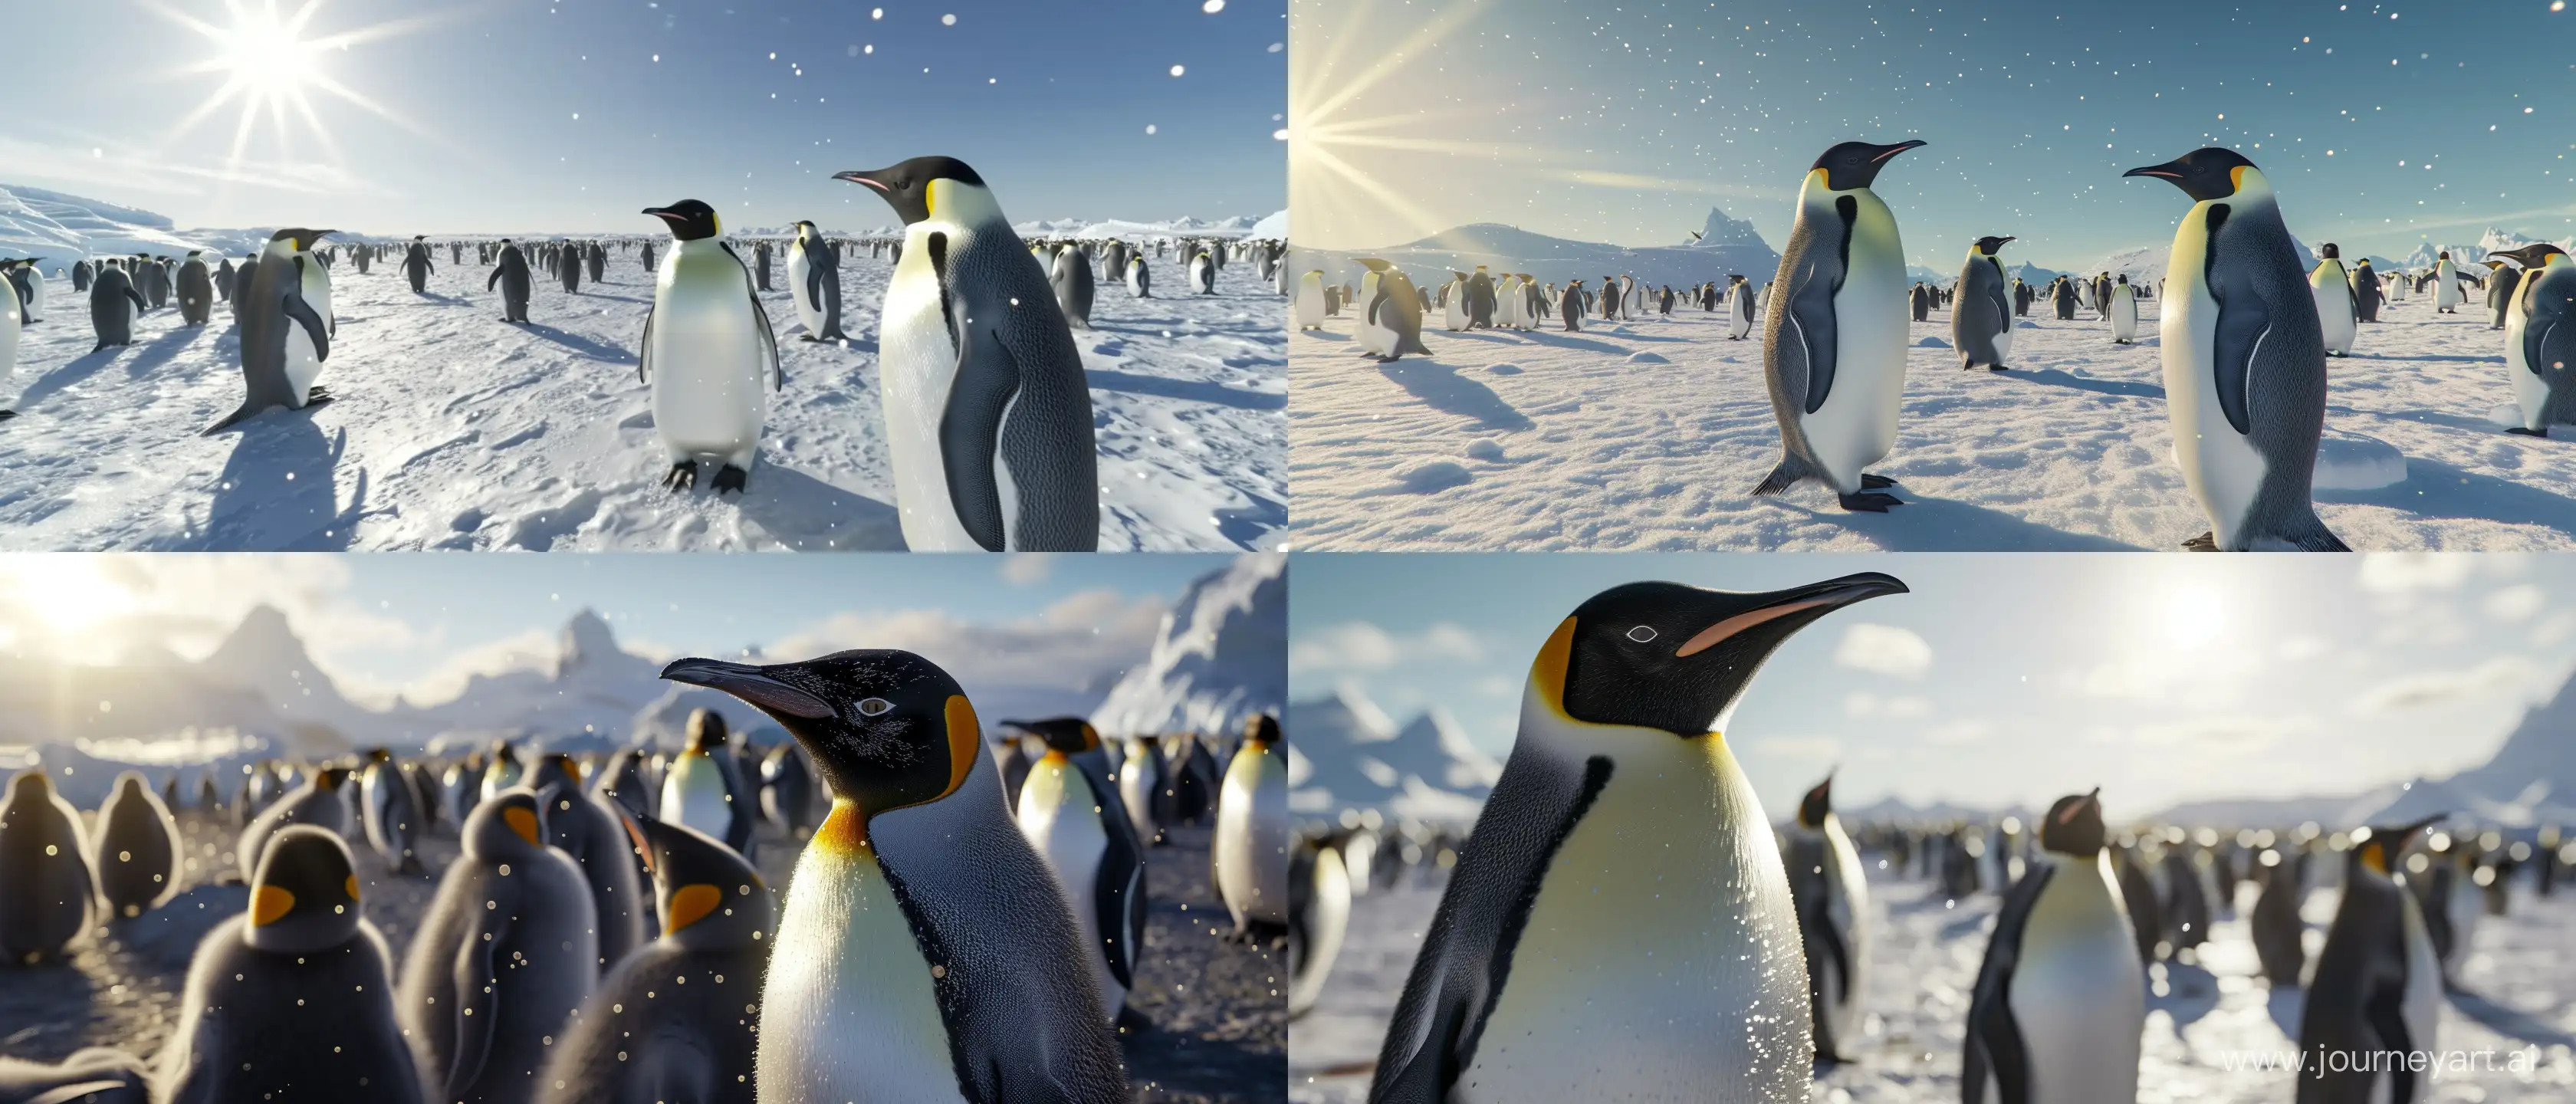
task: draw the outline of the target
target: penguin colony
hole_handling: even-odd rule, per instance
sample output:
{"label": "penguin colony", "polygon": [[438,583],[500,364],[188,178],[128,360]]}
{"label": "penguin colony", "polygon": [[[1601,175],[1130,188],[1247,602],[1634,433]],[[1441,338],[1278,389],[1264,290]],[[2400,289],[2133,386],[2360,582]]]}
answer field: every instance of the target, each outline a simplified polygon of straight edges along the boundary
{"label": "penguin colony", "polygon": [[[607,276],[612,251],[631,254],[653,281],[652,308],[633,348],[665,463],[659,481],[672,492],[750,493],[772,398],[791,385],[779,356],[780,331],[757,295],[772,286],[773,255],[783,252],[798,341],[852,349],[841,300],[841,258],[851,250],[895,266],[876,322],[877,382],[902,534],[911,550],[1092,551],[1099,545],[1100,489],[1090,392],[1075,331],[1088,331],[1099,281],[1123,284],[1136,299],[1153,297],[1152,267],[1175,265],[1182,295],[1214,295],[1217,271],[1244,260],[1284,290],[1284,242],[1187,237],[1022,240],[982,177],[956,158],[926,157],[834,177],[879,193],[905,224],[901,234],[837,238],[804,221],[789,240],[753,239],[747,262],[711,206],[694,198],[641,210],[668,238],[445,241],[448,264],[463,265],[470,247],[503,324],[535,326],[529,313],[541,275],[572,303]],[[260,250],[239,260],[204,256],[82,259],[71,269],[102,351],[134,344],[134,320],[175,300],[186,326],[206,326],[221,302],[237,335],[242,404],[203,430],[214,435],[275,411],[305,412],[335,399],[321,379],[339,337],[331,290],[339,260],[366,279],[380,260],[423,297],[441,248],[425,234],[398,245],[368,241],[334,244],[334,229],[280,228]],[[14,377],[21,330],[44,321],[48,281],[33,259],[0,259],[0,384]]]}
{"label": "penguin colony", "polygon": [[2350,356],[2363,324],[2378,323],[2381,306],[2430,290],[2438,312],[2459,313],[2468,287],[2483,287],[2521,417],[2511,433],[2547,436],[2551,424],[2576,424],[2576,262],[2551,243],[2492,253],[2476,265],[2457,264],[2446,251],[2428,272],[2375,272],[2366,260],[2347,268],[2336,244],[2324,243],[2304,272],[2271,181],[2243,154],[2213,146],[2124,174],[2170,182],[2193,204],[2179,222],[2166,274],[2151,287],[2114,273],[2057,277],[2037,288],[2012,275],[1999,254],[2015,237],[1990,235],[1972,240],[1958,276],[1945,287],[1908,279],[1897,220],[1874,188],[1896,158],[1924,141],[1842,142],[1820,154],[1800,186],[1794,222],[1768,285],[1739,273],[1684,289],[1650,287],[1633,276],[1572,274],[1560,284],[1524,272],[1452,271],[1423,287],[1382,258],[1354,258],[1363,275],[1356,291],[1333,284],[1321,268],[1299,276],[1291,314],[1299,331],[1348,315],[1355,350],[1382,363],[1429,353],[1425,331],[1564,329],[1671,314],[1678,304],[1727,315],[1729,341],[1758,339],[1782,457],[1751,494],[1775,495],[1812,481],[1830,489],[1843,510],[1881,512],[1902,504],[1894,479],[1870,470],[1894,449],[1902,413],[1908,326],[1946,308],[1963,370],[2010,371],[2014,330],[2033,308],[2107,323],[2113,345],[2139,343],[2142,303],[2161,304],[2155,322],[2177,464],[2210,529],[2179,544],[2193,550],[2344,550],[2345,544],[2318,519],[2309,496],[2328,395],[2330,359]]}
{"label": "penguin colony", "polygon": [[[154,922],[183,880],[180,815],[240,829],[232,881],[248,889],[244,910],[211,926],[195,949],[173,1031],[157,1056],[91,1049],[57,1065],[0,1060],[0,1088],[9,1100],[517,1102],[1128,1101],[1118,1035],[1154,1026],[1127,1004],[1145,927],[1144,851],[1179,824],[1214,824],[1211,875],[1243,941],[1284,941],[1289,837],[1283,744],[1274,718],[1255,717],[1237,741],[1195,736],[1107,738],[1078,717],[1001,722],[1002,755],[954,678],[912,652],[862,650],[767,666],[682,658],[662,677],[731,695],[788,730],[765,754],[702,708],[676,754],[631,747],[609,756],[529,755],[507,741],[463,757],[410,759],[380,748],[327,764],[254,763],[229,795],[208,770],[186,804],[175,773],[162,793],[128,770],[88,823],[37,767],[14,775],[0,801],[0,952],[17,968],[54,964],[115,924]],[[462,845],[422,913],[389,917],[370,909],[360,870],[427,879],[416,844],[436,830]],[[803,842],[790,895],[774,894],[747,852],[756,820]],[[376,924],[390,919],[412,933],[399,963]],[[1006,791],[1003,762],[1017,758],[1024,782]]]}

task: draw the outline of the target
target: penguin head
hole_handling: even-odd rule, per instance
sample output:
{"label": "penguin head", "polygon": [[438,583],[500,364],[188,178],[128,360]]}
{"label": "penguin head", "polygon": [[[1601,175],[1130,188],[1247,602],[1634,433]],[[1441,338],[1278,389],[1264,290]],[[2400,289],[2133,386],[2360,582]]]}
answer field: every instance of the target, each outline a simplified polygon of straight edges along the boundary
{"label": "penguin head", "polygon": [[1275,746],[1282,738],[1282,730],[1276,716],[1265,712],[1249,718],[1246,723],[1243,737],[1244,747],[1265,748]]}
{"label": "penguin head", "polygon": [[1977,239],[1974,248],[1979,254],[1990,257],[1995,256],[2003,245],[2017,239],[2012,236],[1988,236]]}
{"label": "penguin head", "polygon": [[115,780],[114,788],[119,797],[130,800],[149,795],[151,791],[143,776],[138,772],[129,770],[120,773]]}
{"label": "penguin head", "polygon": [[693,829],[642,816],[611,803],[653,879],[665,938],[686,946],[702,948],[750,948],[774,931],[775,907],[763,877],[732,848]]}
{"label": "penguin head", "polygon": [[341,944],[357,933],[360,923],[360,889],[348,847],[335,832],[313,825],[291,825],[273,834],[263,847],[252,882],[251,902],[245,941],[252,947],[267,951],[310,952]]}
{"label": "penguin head", "polygon": [[722,690],[776,718],[810,754],[836,798],[854,805],[863,831],[865,819],[896,809],[936,802],[959,790],[983,751],[980,723],[960,687],[949,674],[925,658],[903,650],[848,650],[797,663],[750,665],[694,657],[671,662],[661,674],[664,679]]}
{"label": "penguin head", "polygon": [[1822,828],[1826,817],[1832,813],[1830,790],[1833,778],[1830,772],[1827,777],[1806,793],[1801,801],[1797,815],[1797,822],[1802,827],[1810,829]]}
{"label": "penguin head", "polygon": [[642,209],[642,214],[658,217],[667,223],[675,239],[681,241],[696,241],[715,237],[721,233],[720,221],[712,206],[695,199],[687,199],[664,207]]}
{"label": "penguin head", "polygon": [[460,838],[465,855],[478,860],[501,861],[513,856],[522,856],[544,846],[545,832],[542,805],[533,789],[513,786],[478,804],[460,829]]}
{"label": "penguin head", "polygon": [[1075,716],[1033,721],[1004,721],[1003,726],[1019,728],[1039,738],[1050,753],[1072,756],[1099,749],[1101,742],[1096,730],[1087,722]]}
{"label": "penguin head", "polygon": [[2334,243],[2325,243],[2319,247],[2317,254],[2321,259],[2339,259],[2339,247]]}
{"label": "penguin head", "polygon": [[1825,185],[1829,190],[1844,191],[1868,188],[1888,160],[1900,153],[1928,144],[1920,140],[1910,140],[1890,145],[1853,141],[1837,144],[1823,153],[1811,167],[1811,172],[1825,172]]}
{"label": "penguin head", "polygon": [[2566,251],[2557,246],[2544,242],[2509,251],[2497,251],[2490,254],[2491,258],[2510,258],[2526,271],[2545,267],[2553,256],[2567,256]]}
{"label": "penguin head", "polygon": [[1567,717],[1587,724],[1647,727],[1689,738],[1719,731],[1754,674],[1773,651],[1799,629],[1834,609],[1873,597],[1907,591],[1899,580],[1880,573],[1864,573],[1767,594],[1719,591],[1666,582],[1630,583],[1595,594],[1559,625],[1533,664],[1530,689]]}
{"label": "penguin head", "polygon": [[705,754],[711,754],[726,747],[730,739],[728,726],[722,715],[708,709],[700,708],[692,712],[687,725],[686,744],[688,751]]}
{"label": "penguin head", "polygon": [[578,794],[583,775],[580,765],[571,755],[562,753],[550,753],[539,760],[529,780],[529,785],[541,793],[559,790],[567,790]]}
{"label": "penguin head", "polygon": [[961,160],[942,156],[917,157],[883,169],[836,173],[834,179],[862,184],[876,190],[908,226],[939,215],[953,222],[972,223],[981,221],[987,210],[998,213],[982,178]]}
{"label": "penguin head", "polygon": [[2086,858],[2099,854],[2105,844],[2106,830],[2102,819],[2098,787],[2089,793],[2062,797],[2051,808],[2041,822],[2039,833],[2041,847],[2049,851]]}
{"label": "penguin head", "polygon": [[312,785],[316,790],[327,793],[336,792],[340,785],[344,783],[353,772],[352,768],[344,766],[333,766],[318,770],[313,774]]}
{"label": "penguin head", "polygon": [[2355,842],[2348,861],[2386,877],[2399,868],[2399,861],[2413,837],[2424,829],[2447,818],[2449,813],[2438,813],[2408,824],[2392,827],[2372,827],[2361,829],[2362,837]]}
{"label": "penguin head", "polygon": [[2196,201],[2208,201],[2229,198],[2239,190],[2245,173],[2260,173],[2251,161],[2232,150],[2221,147],[2205,147],[2164,164],[2134,168],[2124,173],[2124,177],[2141,176],[2167,179]]}

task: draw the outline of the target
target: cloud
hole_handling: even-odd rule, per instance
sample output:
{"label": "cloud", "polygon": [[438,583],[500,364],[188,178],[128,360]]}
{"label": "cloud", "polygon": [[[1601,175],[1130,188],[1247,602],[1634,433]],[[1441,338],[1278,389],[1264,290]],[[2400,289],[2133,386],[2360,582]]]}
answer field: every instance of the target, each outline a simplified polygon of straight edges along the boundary
{"label": "cloud", "polygon": [[2390,712],[2432,705],[2465,698],[2518,695],[2529,689],[2543,673],[2538,664],[2524,657],[2508,655],[2462,670],[2425,672],[2397,678],[2367,691],[2355,707],[2360,712]]}
{"label": "cloud", "polygon": [[1402,664],[1432,662],[1471,665],[1485,662],[1485,649],[1476,635],[1453,623],[1440,621],[1411,636],[1398,636],[1366,621],[1350,621],[1295,635],[1288,657],[1292,679],[1360,672],[1384,671]]}
{"label": "cloud", "polygon": [[853,648],[895,648],[919,653],[948,671],[973,693],[986,688],[1042,689],[1086,694],[1103,693],[1149,652],[1168,606],[1162,597],[1128,598],[1104,589],[1071,594],[1035,616],[1006,621],[971,622],[944,611],[919,610],[888,613],[840,614],[795,631],[763,648],[769,657],[800,658]]}
{"label": "cloud", "polygon": [[1994,735],[1993,725],[1983,721],[1961,720],[1950,722],[1934,727],[1925,734],[1926,741],[1934,745],[1955,746],[1987,742]]}
{"label": "cloud", "polygon": [[2363,591],[2384,594],[2400,594],[2422,591],[2447,591],[2457,589],[2475,569],[2474,557],[2455,554],[2420,553],[2372,553],[2363,557],[2357,581]]}
{"label": "cloud", "polygon": [[1923,677],[1933,662],[1933,649],[1922,637],[1910,630],[1894,626],[1862,622],[1847,627],[1836,649],[1834,660],[1839,665],[1877,674],[1911,679]]}
{"label": "cloud", "polygon": [[1847,715],[1858,718],[1917,719],[1930,716],[1932,704],[1925,698],[1906,695],[1893,695],[1884,697],[1868,691],[1858,691],[1845,696],[1845,710]]}
{"label": "cloud", "polygon": [[1053,555],[1040,553],[1014,553],[1004,557],[1000,566],[1000,573],[1005,582],[1015,586],[1029,586],[1045,581],[1053,572]]}
{"label": "cloud", "polygon": [[2527,620],[2540,612],[2547,604],[2546,594],[2538,587],[2530,584],[2520,584],[2498,590],[2487,596],[2481,605],[2488,616],[2500,621],[2518,622]]}

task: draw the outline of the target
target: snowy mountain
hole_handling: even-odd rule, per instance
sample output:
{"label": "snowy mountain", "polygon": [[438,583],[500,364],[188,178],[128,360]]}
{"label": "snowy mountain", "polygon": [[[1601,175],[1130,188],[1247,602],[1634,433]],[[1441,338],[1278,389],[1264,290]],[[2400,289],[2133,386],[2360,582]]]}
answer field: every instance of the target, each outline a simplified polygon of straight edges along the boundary
{"label": "snowy mountain", "polygon": [[[2079,274],[2090,275],[2107,272],[2116,277],[2126,273],[2131,283],[2153,288],[2164,278],[2171,251],[2171,242],[2116,251],[2095,264],[2078,269]],[[2294,235],[2292,242],[2302,272],[2315,268],[2316,258],[2305,242]]]}
{"label": "snowy mountain", "polygon": [[1712,207],[1698,238],[1678,244],[1681,248],[1708,249],[1739,247],[1768,247],[1750,222],[1729,217],[1720,208]]}
{"label": "snowy mountain", "polygon": [[1166,615],[1148,657],[1130,669],[1091,713],[1093,726],[1111,735],[1184,732],[1235,733],[1255,714],[1279,712],[1286,698],[1287,588],[1285,557],[1275,553],[1240,556],[1229,566],[1193,581]]}
{"label": "snowy mountain", "polygon": [[1303,815],[1321,816],[1346,808],[1376,808],[1396,818],[1468,823],[1473,820],[1501,773],[1501,764],[1472,745],[1445,711],[1433,710],[1400,727],[1354,687],[1344,686],[1327,698],[1289,705],[1285,721],[1291,754],[1291,808]]}
{"label": "snowy mountain", "polygon": [[1116,219],[1104,220],[1068,219],[1036,220],[1014,224],[1014,230],[1023,236],[1052,237],[1094,240],[1115,237],[1135,241],[1177,237],[1218,238],[1265,237],[1254,230],[1274,219],[1282,219],[1284,213],[1266,218],[1251,216],[1232,216],[1212,221],[1185,216],[1177,219],[1149,222]]}
{"label": "snowy mountain", "polygon": [[0,185],[0,256],[41,258],[47,273],[91,256],[132,254],[183,255],[191,249],[216,249],[240,253],[233,238],[219,233],[206,236],[178,233],[167,217],[100,201],[17,185]]}
{"label": "snowy mountain", "polygon": [[[2395,262],[2374,258],[2374,264],[2383,267],[2392,262],[2411,271],[2423,271],[2435,266],[2441,253],[2447,251],[2456,265],[2464,266],[2481,263],[2489,253],[2504,250],[2513,250],[2528,245],[2551,240],[2487,226],[2475,243],[2453,244],[2423,243],[2407,256]],[[2552,241],[2562,248],[2576,250],[2576,238]]]}
{"label": "snowy mountain", "polygon": [[1462,226],[1406,244],[1365,252],[1305,250],[1297,262],[1303,268],[1322,268],[1330,279],[1356,281],[1364,268],[1355,259],[1375,256],[1396,265],[1427,287],[1446,281],[1446,273],[1484,266],[1492,273],[1527,272],[1543,283],[1560,283],[1573,278],[1596,280],[1609,275],[1634,275],[1640,282],[1681,287],[1712,280],[1724,283],[1730,274],[1745,274],[1759,286],[1778,270],[1778,254],[1747,225],[1712,211],[1711,225],[1729,235],[1725,242],[1638,248],[1567,240],[1499,224],[1485,223]]}

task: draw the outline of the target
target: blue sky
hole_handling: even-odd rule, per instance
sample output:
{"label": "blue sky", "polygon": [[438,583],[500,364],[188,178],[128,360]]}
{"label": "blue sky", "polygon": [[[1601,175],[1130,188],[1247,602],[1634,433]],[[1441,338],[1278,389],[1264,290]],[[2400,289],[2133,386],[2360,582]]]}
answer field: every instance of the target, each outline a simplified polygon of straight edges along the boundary
{"label": "blue sky", "polygon": [[[1776,249],[1784,240],[1802,173],[1825,148],[1847,139],[1930,142],[1890,163],[1876,187],[1897,215],[1912,261],[1951,270],[1979,235],[2018,235],[2004,256],[2061,268],[2088,264],[2118,249],[2168,243],[2189,200],[2167,184],[2119,175],[2211,143],[2240,148],[2276,182],[2291,229],[2306,240],[2401,256],[2421,241],[2474,241],[2484,225],[2564,239],[2576,223],[2576,70],[2564,48],[2576,39],[2576,16],[2559,0],[2493,0],[2444,6],[2297,0],[2037,5],[2000,0],[1935,3],[1803,0],[1782,17],[1776,5],[1625,0],[1614,3],[1474,3],[1469,0],[1298,0],[1292,9],[1292,198],[1306,244],[1337,248],[1381,247],[1468,222],[1504,222],[1563,237],[1631,245],[1676,244],[1716,205],[1752,223]],[[1318,149],[1352,171],[1316,169]]]}
{"label": "blue sky", "polygon": [[1554,626],[1590,595],[1619,583],[1660,578],[1731,590],[1772,590],[1868,569],[1893,573],[1913,589],[1836,612],[1789,640],[1756,680],[1726,734],[1769,808],[1781,808],[1838,763],[1837,795],[1859,804],[1890,794],[1982,804],[2039,803],[2099,784],[2139,815],[2185,799],[2344,793],[2483,763],[2529,705],[2552,694],[2576,664],[2576,561],[2566,557],[2170,557],[2139,555],[1300,555],[1292,596],[1291,700],[1310,700],[1348,682],[1401,722],[1432,705],[1447,708],[1482,748],[1507,751],[1530,658]]}
{"label": "blue sky", "polygon": [[[270,2],[288,23],[313,0],[84,0],[10,5],[6,47],[18,99],[0,122],[0,171],[7,181],[82,193],[171,215],[183,226],[263,226],[286,222],[377,232],[656,231],[638,210],[692,196],[715,204],[730,226],[782,225],[804,217],[849,230],[891,222],[882,201],[829,175],[937,152],[976,165],[1013,219],[1265,215],[1284,205],[1284,0],[1126,0],[1110,3],[968,0],[321,0],[293,38],[320,51],[237,51],[176,16],[225,32],[260,24]],[[199,63],[230,56],[265,80],[307,65],[321,80],[297,81],[312,117],[285,106],[283,132],[263,113],[235,162],[239,99],[180,127],[235,71]]]}

